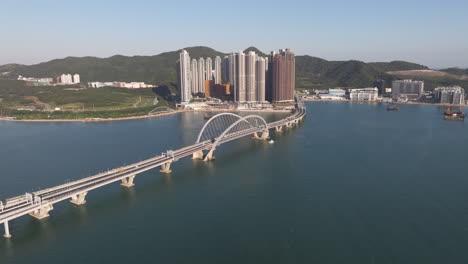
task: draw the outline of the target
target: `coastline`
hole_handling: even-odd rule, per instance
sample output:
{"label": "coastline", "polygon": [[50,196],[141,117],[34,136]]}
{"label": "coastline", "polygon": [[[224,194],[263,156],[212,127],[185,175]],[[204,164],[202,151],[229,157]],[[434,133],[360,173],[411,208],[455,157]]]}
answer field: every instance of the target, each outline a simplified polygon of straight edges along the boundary
{"label": "coastline", "polygon": [[445,107],[467,107],[468,105],[464,105],[446,104],[429,103],[419,102],[393,102],[373,101],[366,101],[358,100],[354,101],[348,100],[341,100],[321,99],[303,99],[304,101],[311,102],[344,102],[359,103],[363,103],[384,104],[391,104],[412,105],[429,105]]}
{"label": "coastline", "polygon": [[289,110],[261,110],[257,109],[249,110],[225,109],[204,109],[202,110],[176,110],[172,112],[169,112],[152,115],[145,115],[124,117],[110,118],[98,118],[64,119],[20,119],[4,118],[0,118],[0,121],[21,122],[106,122],[121,121],[130,120],[145,119],[154,118],[186,112],[259,112],[272,113],[276,112],[281,113],[289,112]]}

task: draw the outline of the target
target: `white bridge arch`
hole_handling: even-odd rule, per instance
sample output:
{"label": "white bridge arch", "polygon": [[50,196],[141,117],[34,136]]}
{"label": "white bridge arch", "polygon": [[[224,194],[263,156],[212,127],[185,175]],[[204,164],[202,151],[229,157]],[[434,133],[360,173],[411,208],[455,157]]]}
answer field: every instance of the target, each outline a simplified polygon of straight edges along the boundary
{"label": "white bridge arch", "polygon": [[[242,116],[231,113],[220,113],[209,119],[202,128],[197,138],[196,143],[199,143],[204,141],[211,140],[211,148],[205,159],[211,159],[213,152],[217,146],[224,142],[222,141],[229,137],[242,137],[248,134],[253,134],[255,138],[262,139],[268,139],[269,134],[268,125],[263,117],[256,115],[252,115]],[[194,158],[203,158],[203,152],[194,153]],[[260,138],[257,134],[257,132],[263,132]]]}

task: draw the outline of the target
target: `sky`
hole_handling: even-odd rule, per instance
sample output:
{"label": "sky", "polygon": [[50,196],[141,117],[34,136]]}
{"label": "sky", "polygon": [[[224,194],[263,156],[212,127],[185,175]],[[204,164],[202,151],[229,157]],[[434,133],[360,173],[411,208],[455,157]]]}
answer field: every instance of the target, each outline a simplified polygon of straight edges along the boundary
{"label": "sky", "polygon": [[265,52],[282,48],[290,48],[298,55],[309,55],[331,60],[359,60],[367,62],[401,60],[415,62],[435,68],[457,67],[468,68],[468,0],[394,0],[390,1],[366,0],[286,0],[280,1],[246,0],[203,0],[191,1],[181,0],[147,1],[135,0],[127,1],[87,0],[75,1],[29,0],[0,0],[0,65],[10,63],[34,64],[68,56],[87,56],[108,57],[116,54],[127,55],[153,55],[192,46],[207,46],[223,52],[241,51],[250,46],[254,46]]}

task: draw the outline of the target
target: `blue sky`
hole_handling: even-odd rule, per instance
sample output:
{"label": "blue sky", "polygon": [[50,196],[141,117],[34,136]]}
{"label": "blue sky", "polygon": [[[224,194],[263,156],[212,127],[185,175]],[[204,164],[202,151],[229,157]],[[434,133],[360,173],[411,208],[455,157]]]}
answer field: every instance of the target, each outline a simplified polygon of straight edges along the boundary
{"label": "blue sky", "polygon": [[153,55],[190,46],[208,46],[223,52],[238,51],[254,45],[265,52],[289,46],[297,55],[309,55],[331,60],[346,60],[379,61],[406,60],[424,64],[435,68],[456,66],[468,68],[468,0],[433,1],[411,0],[374,1],[366,0],[330,0],[326,1],[302,0],[265,1],[261,0],[202,1],[169,0],[161,1],[112,1],[102,0],[60,1],[42,0],[38,1],[0,0],[0,64],[15,63],[31,64],[69,56],[89,56],[108,57],[116,54],[129,55]]}

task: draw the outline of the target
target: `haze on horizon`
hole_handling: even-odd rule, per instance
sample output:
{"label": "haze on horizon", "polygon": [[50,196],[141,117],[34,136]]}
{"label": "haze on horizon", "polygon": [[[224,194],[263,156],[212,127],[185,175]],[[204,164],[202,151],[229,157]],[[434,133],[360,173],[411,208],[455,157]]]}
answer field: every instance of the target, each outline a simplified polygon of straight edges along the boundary
{"label": "haze on horizon", "polygon": [[136,55],[153,55],[192,46],[207,46],[223,52],[240,51],[252,45],[265,52],[289,46],[297,55],[309,55],[331,60],[343,60],[382,61],[403,60],[423,64],[433,68],[459,67],[468,68],[468,15],[468,2],[463,0],[449,0],[445,1],[423,0],[408,1],[398,0],[384,2],[367,0],[276,1],[247,1],[243,0],[224,2],[212,0],[200,1],[158,1],[150,3],[141,0],[125,1],[99,1],[84,0],[79,2],[64,0],[23,1],[3,0],[1,6],[0,13],[6,24],[0,31],[2,42],[0,52],[0,65],[10,63],[33,64],[70,56],[88,56],[107,57],[118,54],[131,56]]}

